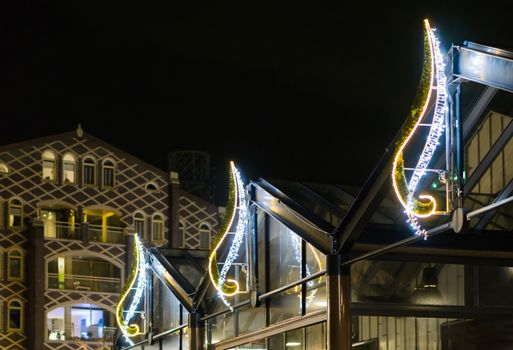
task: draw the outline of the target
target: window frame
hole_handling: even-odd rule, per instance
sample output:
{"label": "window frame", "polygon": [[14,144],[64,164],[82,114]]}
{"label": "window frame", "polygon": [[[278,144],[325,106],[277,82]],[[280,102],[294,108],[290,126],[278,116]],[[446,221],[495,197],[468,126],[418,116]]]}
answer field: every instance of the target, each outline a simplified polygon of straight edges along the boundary
{"label": "window frame", "polygon": [[[22,248],[15,247],[11,247],[7,252],[7,280],[10,281],[23,281],[25,276],[24,275],[24,257],[25,255],[21,249]],[[14,259],[19,260],[20,271],[20,275],[19,277],[15,277],[11,276],[11,259]],[[13,253],[17,253],[20,255],[13,255]]]}
{"label": "window frame", "polygon": [[[24,328],[24,304],[21,300],[17,298],[14,298],[9,300],[7,304],[7,327],[8,331],[19,332],[23,332]],[[12,328],[11,325],[11,311],[13,308],[11,303],[16,302],[20,305],[15,307],[14,306],[14,310],[19,310],[20,317],[19,328]]]}
{"label": "window frame", "polygon": [[[82,184],[83,186],[96,187],[97,185],[97,168],[96,159],[91,156],[87,156],[83,158],[82,163]],[[92,167],[93,181],[93,183],[86,183],[86,179],[85,172],[86,167]],[[87,163],[88,160],[91,160],[91,163]]]}
{"label": "window frame", "polygon": [[[24,215],[23,208],[23,201],[16,197],[15,198],[11,198],[8,203],[8,207],[7,224],[8,228],[22,228],[23,226],[23,219]],[[20,209],[20,225],[17,225],[11,224],[11,216],[12,208],[16,208]],[[13,204],[13,201],[17,201],[20,203],[18,204]]]}
{"label": "window frame", "polygon": [[[164,230],[165,232],[165,222],[164,217],[163,215],[159,213],[155,213],[152,217],[152,231],[151,233],[152,237],[152,241],[158,242],[162,242],[165,241]],[[155,236],[155,232],[156,232],[155,228],[156,224],[161,224],[161,235],[160,239],[156,239]]]}
{"label": "window frame", "polygon": [[[77,167],[78,159],[74,154],[70,152],[66,152],[63,156],[62,159],[62,163],[61,167],[62,169],[61,178],[62,184],[77,184]],[[68,163],[73,165],[73,177],[72,181],[66,181],[65,176],[66,172],[65,167]],[[68,156],[72,158],[72,161],[66,159]]]}
{"label": "window frame", "polygon": [[[198,238],[199,244],[199,249],[202,250],[210,250],[211,248],[211,234],[212,230],[211,225],[207,222],[201,222],[199,226],[198,232],[199,240]],[[202,247],[201,242],[202,234],[204,234],[207,233],[208,235],[208,248]],[[206,229],[203,228],[206,227]]]}
{"label": "window frame", "polygon": [[[43,182],[50,182],[55,183],[57,180],[57,153],[50,149],[47,149],[42,152],[41,158],[42,166],[41,173],[41,177]],[[45,168],[45,161],[52,162],[53,162],[53,178],[45,178],[43,175]],[[50,155],[54,158],[47,157],[47,154],[52,154]]]}
{"label": "window frame", "polygon": [[[133,220],[133,228],[136,234],[138,234],[140,239],[145,240],[146,240],[147,233],[146,216],[143,212],[139,211],[138,211],[134,213]],[[143,230],[142,234],[138,232],[137,231],[136,221],[142,221],[143,225],[142,230]],[[142,218],[138,218],[137,216],[141,214]]]}
{"label": "window frame", "polygon": [[[116,186],[116,162],[111,158],[107,158],[102,161],[102,178],[101,182],[102,184],[102,188],[109,189],[114,189]],[[106,177],[105,174],[106,170],[111,170],[112,172],[112,185],[107,185],[105,182]],[[112,163],[112,165],[106,165],[107,161]]]}

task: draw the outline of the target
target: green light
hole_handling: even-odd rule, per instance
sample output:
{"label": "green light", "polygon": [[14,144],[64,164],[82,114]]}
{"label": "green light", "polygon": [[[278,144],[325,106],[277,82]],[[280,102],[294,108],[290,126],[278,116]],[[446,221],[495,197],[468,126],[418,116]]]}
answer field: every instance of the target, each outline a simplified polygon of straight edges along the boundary
{"label": "green light", "polygon": [[432,188],[435,189],[439,186],[438,185],[436,182],[433,182],[431,185]]}

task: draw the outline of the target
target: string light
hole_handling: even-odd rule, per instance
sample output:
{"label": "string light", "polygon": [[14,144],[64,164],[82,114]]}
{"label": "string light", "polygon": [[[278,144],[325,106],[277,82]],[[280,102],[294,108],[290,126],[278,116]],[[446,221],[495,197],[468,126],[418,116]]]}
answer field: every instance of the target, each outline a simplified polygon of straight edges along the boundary
{"label": "string light", "polygon": [[[146,276],[147,262],[145,250],[138,236],[135,234],[135,243],[134,247],[135,253],[134,265],[137,267],[133,274],[128,287],[122,295],[117,305],[117,311],[116,315],[118,324],[125,338],[129,345],[133,345],[135,343],[129,338],[142,334],[138,325],[130,323],[134,317],[140,302],[144,294],[146,286]],[[128,310],[123,310],[123,304],[129,294],[135,288],[135,292],[128,308]]]}
{"label": "string light", "polygon": [[[418,223],[418,218],[426,218],[432,215],[436,212],[437,203],[434,197],[430,195],[424,194],[419,195],[419,199],[424,200],[422,203],[424,207],[430,209],[424,212],[420,210],[415,206],[417,201],[414,195],[421,179],[425,174],[428,166],[433,156],[445,127],[445,115],[447,111],[447,88],[444,59],[440,49],[440,42],[431,28],[427,18],[424,22],[429,48],[429,62],[430,66],[429,81],[429,86],[426,98],[423,100],[420,114],[408,134],[398,146],[394,159],[392,173],[392,181],[394,190],[408,217],[408,222],[417,235],[426,235],[426,230]],[[432,90],[436,90],[436,97],[434,111],[429,133],[427,139],[406,189],[406,197],[400,188],[399,181],[405,181],[404,174],[404,167],[403,152],[407,144],[415,133],[426,113],[431,98]],[[436,86],[433,85],[436,76]],[[415,113],[414,109],[411,114]],[[409,128],[408,124],[405,128]]]}
{"label": "string light", "polygon": [[[227,236],[235,218],[236,210],[231,213],[228,224],[225,228],[225,232],[221,232],[221,238],[213,250],[209,258],[209,274],[212,282],[217,291],[219,296],[223,303],[232,309],[230,302],[225,298],[240,293],[240,287],[236,280],[226,278],[228,271],[238,256],[238,252],[242,243],[247,226],[249,218],[248,206],[246,192],[241,177],[240,173],[232,161],[231,164],[231,171],[234,182],[234,188],[235,194],[233,198],[234,201],[233,206],[238,209],[238,220],[235,233],[226,259],[220,272],[215,275],[213,270],[218,268],[214,263],[217,252],[221,244]],[[223,287],[227,282],[234,286],[232,293],[227,291]]]}

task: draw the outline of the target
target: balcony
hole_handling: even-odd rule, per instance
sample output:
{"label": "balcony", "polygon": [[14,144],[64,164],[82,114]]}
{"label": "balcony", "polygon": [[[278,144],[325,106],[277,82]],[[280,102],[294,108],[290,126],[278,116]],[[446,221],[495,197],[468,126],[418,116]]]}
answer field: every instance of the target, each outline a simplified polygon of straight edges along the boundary
{"label": "balcony", "polygon": [[88,291],[95,292],[116,293],[120,293],[121,289],[121,279],[114,277],[101,277],[69,274],[59,275],[59,273],[48,273],[48,288],[65,290]]}
{"label": "balcony", "polygon": [[80,224],[72,224],[67,222],[59,221],[54,221],[52,222],[48,221],[44,221],[44,234],[45,238],[67,239],[78,240],[82,240],[82,230]]}
{"label": "balcony", "polygon": [[106,243],[111,243],[124,244],[124,230],[122,227],[106,226],[89,224],[89,239],[90,241]]}

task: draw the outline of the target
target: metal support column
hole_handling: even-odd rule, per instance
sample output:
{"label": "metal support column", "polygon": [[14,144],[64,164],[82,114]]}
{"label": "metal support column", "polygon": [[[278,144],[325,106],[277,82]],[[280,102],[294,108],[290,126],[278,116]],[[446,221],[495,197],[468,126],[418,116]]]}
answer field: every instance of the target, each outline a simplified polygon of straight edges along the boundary
{"label": "metal support column", "polygon": [[463,177],[464,169],[464,157],[463,130],[463,125],[461,113],[461,85],[457,83],[456,90],[454,96],[454,112],[456,147],[455,151],[456,153],[455,157],[456,163],[456,170],[455,174],[456,178],[456,185],[457,207],[460,208],[463,206],[463,189],[464,175]]}
{"label": "metal support column", "polygon": [[350,303],[350,276],[349,272],[350,266],[342,266],[343,259],[341,254],[330,255],[326,256],[327,274],[326,280],[327,284],[327,350],[351,350],[351,320],[349,307]]}
{"label": "metal support column", "polygon": [[188,325],[189,329],[188,342],[189,345],[188,350],[205,350],[205,321],[200,320],[201,315],[197,313],[189,313],[189,320]]}

